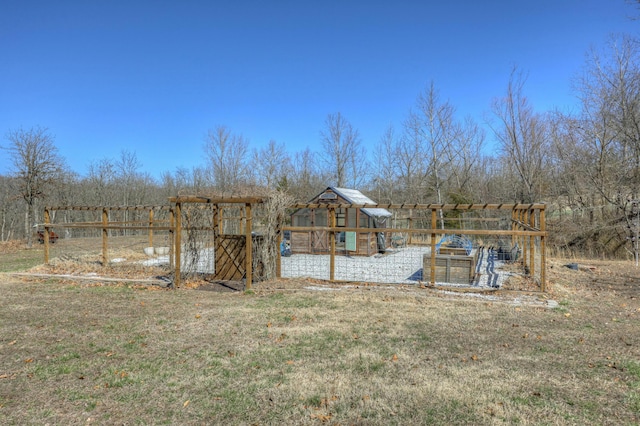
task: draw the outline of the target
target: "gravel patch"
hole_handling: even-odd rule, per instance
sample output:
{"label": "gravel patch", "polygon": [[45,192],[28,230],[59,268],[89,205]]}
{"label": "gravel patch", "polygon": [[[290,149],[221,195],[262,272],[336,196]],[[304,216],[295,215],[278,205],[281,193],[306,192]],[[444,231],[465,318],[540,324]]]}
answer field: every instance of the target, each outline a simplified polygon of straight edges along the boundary
{"label": "gravel patch", "polygon": [[[427,281],[423,276],[423,257],[430,254],[430,247],[407,247],[368,257],[358,256],[335,256],[335,279],[341,281],[349,281],[379,283],[410,284],[416,284]],[[311,278],[328,280],[330,273],[330,255],[295,254],[289,257],[282,257],[282,276],[288,278]],[[516,274],[502,269],[505,265],[504,262],[498,261],[495,253],[486,250],[479,254],[476,269],[476,279],[470,285],[439,282],[435,284],[458,287],[500,288],[507,278]]]}

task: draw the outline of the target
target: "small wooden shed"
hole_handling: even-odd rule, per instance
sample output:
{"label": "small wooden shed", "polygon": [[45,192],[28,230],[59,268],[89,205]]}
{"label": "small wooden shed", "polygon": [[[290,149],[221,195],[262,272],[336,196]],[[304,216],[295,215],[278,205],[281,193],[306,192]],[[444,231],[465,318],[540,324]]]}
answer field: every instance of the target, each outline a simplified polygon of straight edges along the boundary
{"label": "small wooden shed", "polygon": [[[356,232],[350,231],[338,233],[336,237],[336,250],[345,254],[370,256],[383,251],[389,246],[383,232],[377,232],[375,228],[384,228],[388,226],[387,220],[393,215],[388,210],[381,208],[336,208],[336,227],[364,230]],[[296,254],[328,254],[330,250],[329,230],[324,229],[306,231],[292,231],[290,238],[291,253]],[[310,200],[308,204],[378,204],[357,190],[344,188],[328,187],[325,190]],[[328,210],[324,208],[303,208],[294,212],[291,217],[292,227],[314,227],[325,228],[329,226]]]}

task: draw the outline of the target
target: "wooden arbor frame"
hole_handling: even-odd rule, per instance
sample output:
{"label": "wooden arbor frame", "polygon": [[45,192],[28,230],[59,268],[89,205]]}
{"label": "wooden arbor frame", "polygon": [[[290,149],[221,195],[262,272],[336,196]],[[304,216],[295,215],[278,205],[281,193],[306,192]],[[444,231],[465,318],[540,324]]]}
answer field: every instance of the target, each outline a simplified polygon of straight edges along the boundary
{"label": "wooden arbor frame", "polygon": [[[345,204],[305,204],[296,204],[291,208],[328,209],[329,219],[329,227],[284,227],[283,230],[296,231],[313,231],[324,230],[330,232],[330,281],[335,281],[335,261],[336,249],[335,232],[362,232],[361,228],[336,227],[336,209],[347,208],[382,208],[390,210],[422,210],[431,212],[431,229],[399,228],[377,228],[376,232],[399,232],[411,234],[431,234],[431,253],[429,282],[435,285],[436,269],[436,236],[453,233],[463,235],[487,235],[511,237],[513,246],[517,243],[522,249],[523,262],[530,276],[534,276],[536,269],[535,255],[536,251],[535,242],[536,237],[540,239],[540,291],[546,291],[546,240],[547,234],[545,220],[545,211],[546,207],[545,203],[516,204]],[[511,224],[510,229],[489,229],[485,230],[469,229],[438,229],[438,211],[473,211],[475,210],[494,210],[511,211]]]}
{"label": "wooden arbor frame", "polygon": [[170,203],[174,204],[175,220],[174,245],[175,267],[175,277],[174,284],[179,287],[181,275],[181,262],[182,250],[181,246],[182,222],[182,215],[183,205],[191,203],[213,205],[214,209],[213,222],[213,227],[208,229],[214,231],[217,235],[222,235],[223,225],[222,221],[224,205],[232,205],[238,207],[244,207],[244,215],[245,257],[245,262],[244,266],[245,274],[245,289],[251,289],[253,276],[252,271],[253,264],[252,209],[254,205],[263,203],[265,199],[258,197],[224,197],[214,198],[195,196],[178,196],[169,198]]}

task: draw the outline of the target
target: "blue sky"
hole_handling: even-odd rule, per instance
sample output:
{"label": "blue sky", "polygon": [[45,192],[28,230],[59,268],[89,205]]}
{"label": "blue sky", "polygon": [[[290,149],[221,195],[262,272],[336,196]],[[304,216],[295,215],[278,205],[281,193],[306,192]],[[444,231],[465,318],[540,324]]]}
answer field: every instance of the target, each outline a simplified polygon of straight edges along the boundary
{"label": "blue sky", "polygon": [[[55,135],[59,152],[76,172],[86,175],[88,164],[106,158],[117,158],[122,150],[135,152],[144,170],[153,176],[182,167],[190,168],[204,164],[204,138],[208,130],[222,124],[249,139],[251,147],[260,148],[273,139],[291,151],[320,150],[320,132],[329,113],[341,112],[360,133],[363,143],[371,150],[390,123],[398,128],[418,95],[433,80],[443,99],[451,101],[461,118],[468,114],[481,123],[493,99],[503,93],[514,64],[529,75],[524,91],[539,111],[576,108],[570,83],[583,66],[589,47],[602,47],[609,35],[623,33],[638,35],[640,10],[624,0],[356,1],[245,1],[119,1],[14,1],[0,0],[0,145],[6,145],[5,135],[10,129],[44,126]],[[0,150],[0,174],[6,174],[9,163],[5,152]]]}

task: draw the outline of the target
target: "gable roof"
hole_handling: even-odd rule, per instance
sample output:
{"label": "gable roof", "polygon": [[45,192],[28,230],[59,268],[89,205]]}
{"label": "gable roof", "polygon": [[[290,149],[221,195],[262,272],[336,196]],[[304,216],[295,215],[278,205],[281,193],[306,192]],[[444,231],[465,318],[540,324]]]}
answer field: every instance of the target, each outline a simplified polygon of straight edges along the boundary
{"label": "gable roof", "polygon": [[[326,188],[331,190],[352,204],[378,204],[362,193],[358,190],[353,189],[332,187]],[[392,213],[387,210],[383,208],[362,208],[361,211],[369,216],[376,217],[391,217]]]}

